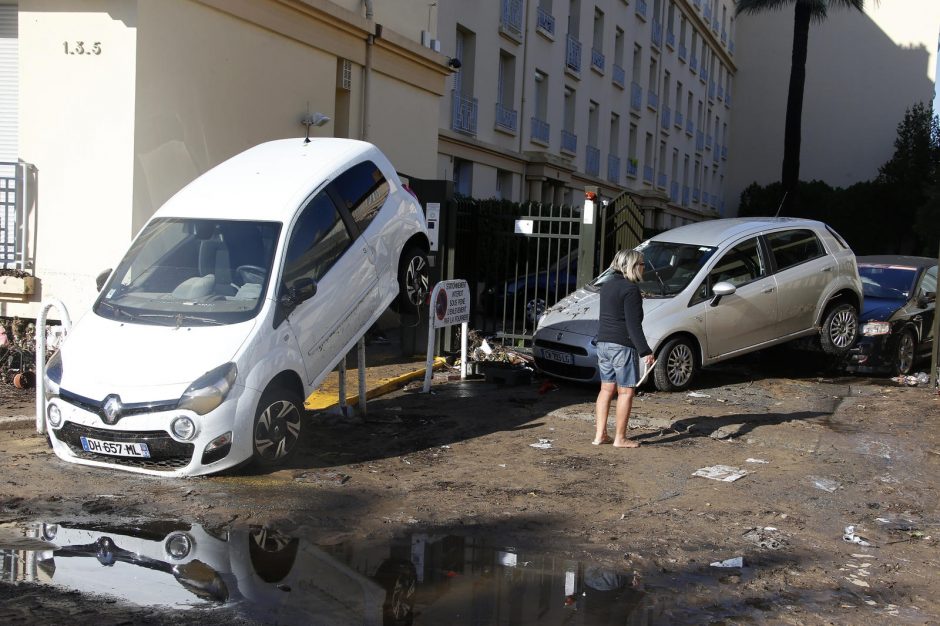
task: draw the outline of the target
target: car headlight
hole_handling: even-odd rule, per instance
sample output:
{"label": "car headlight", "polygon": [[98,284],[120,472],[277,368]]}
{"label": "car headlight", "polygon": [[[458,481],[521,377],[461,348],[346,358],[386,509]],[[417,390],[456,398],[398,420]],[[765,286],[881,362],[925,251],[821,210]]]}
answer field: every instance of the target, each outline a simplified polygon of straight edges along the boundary
{"label": "car headlight", "polygon": [[177,560],[184,558],[189,555],[193,547],[193,541],[191,536],[183,532],[178,532],[170,535],[165,542],[165,550],[168,555]]}
{"label": "car headlight", "polygon": [[863,336],[870,336],[885,335],[890,333],[890,323],[885,321],[866,322],[862,328],[862,332]]}
{"label": "car headlight", "polygon": [[180,398],[178,408],[191,410],[200,415],[204,415],[218,407],[223,401],[234,384],[237,376],[237,369],[235,363],[230,362],[209,371],[193,382]]}
{"label": "car headlight", "polygon": [[43,375],[43,383],[45,392],[47,396],[58,395],[62,377],[62,365],[61,354],[58,350],[49,360],[46,365]]}

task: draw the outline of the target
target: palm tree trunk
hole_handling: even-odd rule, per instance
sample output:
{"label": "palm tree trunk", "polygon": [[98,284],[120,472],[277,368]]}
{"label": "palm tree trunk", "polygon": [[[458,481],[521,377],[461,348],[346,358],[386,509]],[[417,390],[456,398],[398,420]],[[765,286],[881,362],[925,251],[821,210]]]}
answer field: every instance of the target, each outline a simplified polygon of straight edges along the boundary
{"label": "palm tree trunk", "polygon": [[808,47],[808,38],[811,14],[811,4],[802,0],[796,0],[795,5],[795,15],[790,77],[785,124],[784,151],[781,180],[784,194],[782,215],[794,215],[799,207],[798,190],[800,163],[801,133],[801,122]]}

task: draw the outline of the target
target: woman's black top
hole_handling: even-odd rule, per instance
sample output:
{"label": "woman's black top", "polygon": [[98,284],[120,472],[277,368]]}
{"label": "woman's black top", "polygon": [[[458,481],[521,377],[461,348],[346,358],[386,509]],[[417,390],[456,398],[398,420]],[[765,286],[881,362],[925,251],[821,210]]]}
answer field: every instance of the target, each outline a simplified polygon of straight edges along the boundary
{"label": "woman's black top", "polygon": [[612,278],[602,285],[600,292],[599,326],[597,340],[635,348],[641,357],[652,353],[643,333],[642,324],[643,319],[642,296],[638,286],[619,273],[615,273]]}

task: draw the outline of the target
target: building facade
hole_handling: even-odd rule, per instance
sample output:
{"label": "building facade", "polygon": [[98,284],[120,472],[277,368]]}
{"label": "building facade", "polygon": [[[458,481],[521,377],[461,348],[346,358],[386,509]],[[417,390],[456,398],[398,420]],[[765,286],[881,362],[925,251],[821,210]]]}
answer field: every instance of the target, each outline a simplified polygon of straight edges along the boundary
{"label": "building facade", "polygon": [[585,185],[596,185],[607,198],[630,190],[644,210],[647,228],[663,229],[723,214],[735,64],[735,19],[731,0],[504,0],[474,3],[472,10],[462,0],[442,0],[437,3],[437,32],[433,34],[444,54],[460,61],[441,104],[437,177],[454,180],[457,191],[467,196],[556,203],[578,203]]}

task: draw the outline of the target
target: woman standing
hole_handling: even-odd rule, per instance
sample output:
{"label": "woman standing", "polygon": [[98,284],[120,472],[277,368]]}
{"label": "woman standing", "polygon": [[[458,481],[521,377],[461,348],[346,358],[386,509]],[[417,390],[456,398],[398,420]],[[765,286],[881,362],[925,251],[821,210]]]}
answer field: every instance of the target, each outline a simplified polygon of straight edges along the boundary
{"label": "woman standing", "polygon": [[[636,284],[642,277],[644,262],[642,254],[634,250],[622,250],[617,252],[610,267],[615,271],[612,278],[603,284],[600,291],[599,327],[597,337],[597,352],[601,384],[596,403],[596,435],[592,443],[596,445],[611,443],[616,447],[635,448],[640,445],[626,437],[627,427],[639,374],[639,358],[643,357],[647,367],[651,367],[654,360],[642,330],[643,313],[641,292]],[[617,396],[616,409],[615,435],[612,440],[606,432],[610,403],[616,391]]]}

